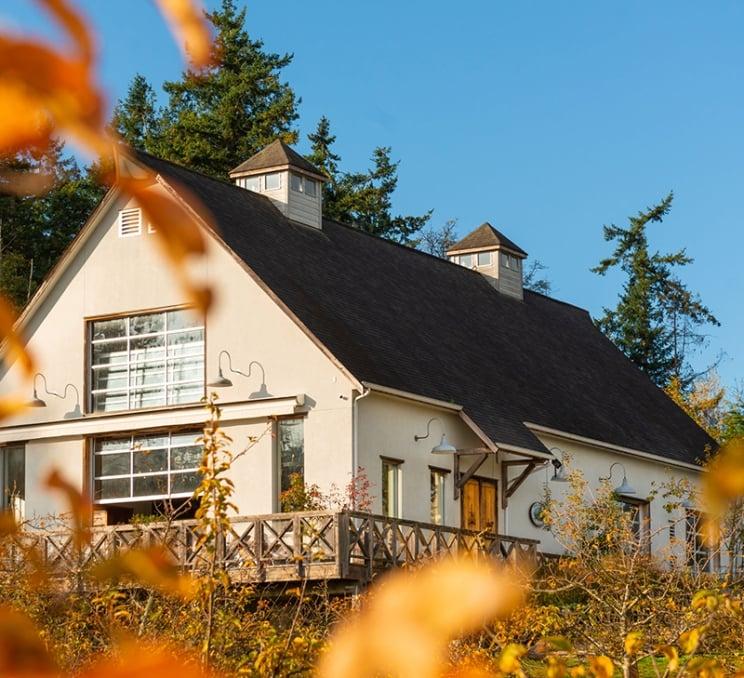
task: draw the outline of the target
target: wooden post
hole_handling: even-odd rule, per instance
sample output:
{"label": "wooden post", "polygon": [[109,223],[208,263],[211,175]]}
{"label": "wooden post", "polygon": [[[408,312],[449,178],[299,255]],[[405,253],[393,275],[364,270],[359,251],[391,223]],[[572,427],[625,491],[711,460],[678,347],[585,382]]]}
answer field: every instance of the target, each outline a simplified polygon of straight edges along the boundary
{"label": "wooden post", "polygon": [[349,577],[350,551],[349,547],[350,519],[349,514],[345,511],[334,515],[334,520],[336,555],[337,573],[340,578],[345,579]]}

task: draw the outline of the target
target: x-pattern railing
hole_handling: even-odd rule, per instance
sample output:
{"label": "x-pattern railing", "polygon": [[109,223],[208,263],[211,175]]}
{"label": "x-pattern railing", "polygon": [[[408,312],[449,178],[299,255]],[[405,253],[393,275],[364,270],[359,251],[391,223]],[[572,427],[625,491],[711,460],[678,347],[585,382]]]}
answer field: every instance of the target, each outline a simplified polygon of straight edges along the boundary
{"label": "x-pattern railing", "polygon": [[[448,555],[468,555],[520,562],[537,559],[537,541],[489,533],[478,533],[451,527],[351,511],[316,511],[231,518],[231,529],[215,545],[219,566],[232,573],[239,573],[245,581],[276,581],[302,578],[368,580],[378,572]],[[127,549],[157,545],[162,545],[182,568],[193,571],[203,570],[207,562],[205,546],[198,546],[200,528],[195,520],[167,523],[98,527],[92,529],[90,542],[78,550],[69,531],[26,531],[21,538],[35,544],[45,565],[60,572],[75,571]],[[5,551],[5,563],[17,568],[23,549],[12,548]]]}

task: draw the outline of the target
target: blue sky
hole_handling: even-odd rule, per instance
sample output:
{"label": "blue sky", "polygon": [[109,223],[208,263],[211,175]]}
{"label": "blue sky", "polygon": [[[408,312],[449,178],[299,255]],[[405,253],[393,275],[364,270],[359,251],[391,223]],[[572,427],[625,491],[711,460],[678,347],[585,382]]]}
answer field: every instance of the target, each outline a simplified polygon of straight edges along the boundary
{"label": "blue sky", "polygon": [[[547,266],[555,296],[600,314],[603,306],[614,305],[621,278],[600,278],[588,271],[609,249],[601,234],[602,223],[619,223],[674,189],[676,202],[667,221],[650,232],[652,244],[662,250],[685,247],[696,259],[681,275],[719,317],[723,327],[710,329],[710,345],[697,362],[703,365],[725,351],[720,373],[729,386],[744,376],[742,300],[744,293],[741,253],[744,248],[744,203],[740,198],[744,181],[744,40],[744,3],[675,1],[605,3],[590,0],[561,3],[544,1],[441,3],[418,0],[367,2],[248,2],[248,29],[272,50],[294,52],[294,61],[284,74],[301,98],[300,151],[308,148],[305,136],[323,113],[331,119],[345,169],[366,168],[374,145],[390,145],[400,164],[396,209],[415,215],[433,207],[435,225],[455,217],[462,235],[487,219]],[[102,79],[113,101],[125,93],[130,77],[141,71],[157,88],[164,80],[176,78],[182,69],[179,52],[151,0],[84,0],[80,3],[99,33]],[[0,8],[0,25],[44,35],[55,34],[30,0],[5,0]]]}

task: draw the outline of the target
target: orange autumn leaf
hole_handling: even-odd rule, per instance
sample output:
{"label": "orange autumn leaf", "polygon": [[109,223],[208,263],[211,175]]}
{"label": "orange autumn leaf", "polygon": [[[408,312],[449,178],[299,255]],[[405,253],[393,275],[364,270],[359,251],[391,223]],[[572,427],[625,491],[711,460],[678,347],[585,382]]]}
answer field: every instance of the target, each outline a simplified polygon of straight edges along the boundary
{"label": "orange autumn leaf", "polygon": [[612,678],[614,674],[614,666],[611,660],[606,656],[602,655],[589,658],[589,667],[592,675],[596,678]]}
{"label": "orange autumn leaf", "polygon": [[73,519],[73,534],[76,544],[79,548],[90,541],[90,527],[92,520],[92,505],[75,486],[61,476],[55,468],[46,479],[46,487],[60,491],[64,496]]}
{"label": "orange autumn leaf", "polygon": [[80,60],[86,64],[92,63],[94,52],[93,39],[84,21],[78,12],[65,0],[36,0],[65,31],[73,42],[79,55]]}
{"label": "orange autumn leaf", "polygon": [[[11,361],[17,361],[24,377],[30,379],[33,377],[35,369],[34,361],[31,355],[28,351],[21,337],[17,332],[15,326],[16,316],[15,312],[10,305],[4,298],[0,297],[0,337],[3,342],[6,354],[9,356]],[[6,408],[14,409],[15,406],[10,401],[6,404]]]}
{"label": "orange autumn leaf", "polygon": [[197,659],[181,648],[177,649],[151,643],[144,643],[140,641],[124,644],[115,656],[104,659],[80,674],[80,678],[141,678],[145,676],[157,676],[157,678],[200,678],[208,676],[216,678],[216,674],[202,670]]}
{"label": "orange autumn leaf", "polygon": [[202,68],[210,63],[212,39],[201,4],[192,0],[157,0],[158,5],[176,39],[180,42],[185,53],[196,68]]}
{"label": "orange autumn leaf", "polygon": [[498,569],[492,564],[450,559],[425,566],[415,571],[398,571],[383,578],[375,587],[366,608],[337,631],[331,639],[329,649],[321,659],[317,675],[323,678],[371,677],[381,675],[416,676],[420,678],[432,678],[439,676],[445,661],[448,644],[454,637],[473,632],[490,620],[507,616],[521,601],[523,593],[520,577],[514,570]]}
{"label": "orange autumn leaf", "polygon": [[[179,187],[177,195],[171,189],[159,182],[157,177],[149,173],[147,177],[132,176],[119,170],[121,163],[117,162],[117,184],[128,194],[136,199],[149,222],[154,225],[158,243],[167,259],[171,262],[173,270],[196,309],[205,313],[211,302],[211,294],[209,290],[199,286],[189,279],[186,267],[189,257],[203,255],[206,250],[206,242],[196,214],[188,206],[184,198],[185,190]],[[124,151],[123,158],[128,158]]]}
{"label": "orange autumn leaf", "polygon": [[124,551],[97,564],[92,571],[92,576],[101,581],[110,581],[117,583],[122,580],[133,581],[162,591],[167,594],[186,600],[193,598],[197,589],[196,582],[192,577],[181,574],[175,562],[163,546],[154,546],[146,549],[135,549]]}
{"label": "orange autumn leaf", "polygon": [[53,659],[49,653],[37,629],[29,618],[23,614],[3,605],[0,609],[0,676],[55,676],[59,675]]}

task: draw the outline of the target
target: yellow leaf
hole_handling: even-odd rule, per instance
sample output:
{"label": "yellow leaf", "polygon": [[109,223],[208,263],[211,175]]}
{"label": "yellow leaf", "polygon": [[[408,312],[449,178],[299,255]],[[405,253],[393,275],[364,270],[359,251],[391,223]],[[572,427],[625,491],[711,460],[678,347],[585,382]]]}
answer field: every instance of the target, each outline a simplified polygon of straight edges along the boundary
{"label": "yellow leaf", "polygon": [[498,663],[500,671],[507,674],[514,673],[521,673],[522,671],[520,661],[521,657],[525,655],[527,650],[524,646],[517,644],[509,644],[502,652]]}
{"label": "yellow leaf", "polygon": [[569,675],[573,678],[582,677],[586,675],[586,671],[585,667],[581,666],[577,666],[569,669]]}
{"label": "yellow leaf", "polygon": [[556,657],[548,657],[547,662],[548,665],[546,671],[547,678],[564,678],[568,672],[564,661]]}
{"label": "yellow leaf", "polygon": [[192,0],[157,0],[157,4],[168,23],[174,36],[180,42],[185,53],[196,68],[204,67],[210,63],[211,55],[211,36],[203,10],[199,3]]}
{"label": "yellow leaf", "polygon": [[680,635],[679,642],[680,648],[684,654],[693,654],[698,646],[700,638],[700,633],[699,629],[692,629]]}
{"label": "yellow leaf", "polygon": [[53,661],[37,629],[29,618],[22,614],[3,605],[0,609],[0,676],[35,676],[39,678],[46,676],[50,677],[59,675]]}
{"label": "yellow leaf", "polygon": [[607,656],[601,655],[602,656],[590,657],[589,660],[589,665],[591,673],[596,678],[612,678],[614,674],[614,666],[611,660]]}
{"label": "yellow leaf", "polygon": [[641,633],[637,631],[631,631],[626,637],[624,643],[625,653],[628,655],[635,655],[640,651],[643,645],[643,638]]}
{"label": "yellow leaf", "polygon": [[676,647],[669,645],[665,645],[656,649],[663,654],[667,660],[667,664],[669,672],[675,672],[679,667],[679,655]]}
{"label": "yellow leaf", "polygon": [[25,344],[15,328],[16,314],[10,305],[4,298],[0,297],[0,337],[4,342],[8,356],[11,361],[17,361],[24,377],[29,379],[33,377],[35,368],[33,359],[27,350]]}

